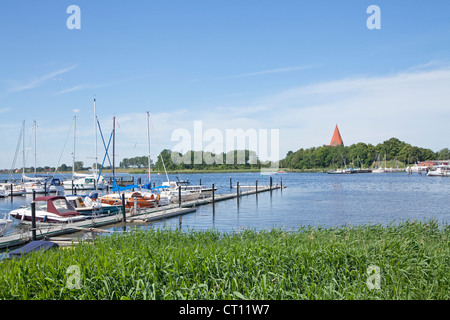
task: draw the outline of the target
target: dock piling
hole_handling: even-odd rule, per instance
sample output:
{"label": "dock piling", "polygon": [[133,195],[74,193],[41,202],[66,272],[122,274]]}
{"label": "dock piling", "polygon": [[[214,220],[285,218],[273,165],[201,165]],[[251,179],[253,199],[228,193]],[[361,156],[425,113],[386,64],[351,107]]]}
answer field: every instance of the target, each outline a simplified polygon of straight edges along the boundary
{"label": "dock piling", "polygon": [[[31,204],[32,221],[31,222],[32,240],[35,241],[36,241],[36,208],[34,198],[33,201]],[[35,191],[33,191],[33,198],[35,194]]]}
{"label": "dock piling", "polygon": [[214,204],[215,200],[215,185],[216,184],[212,183],[212,201]]}
{"label": "dock piling", "polygon": [[179,185],[178,188],[179,204],[180,209],[181,207],[181,197],[182,199],[181,194],[181,185]]}
{"label": "dock piling", "polygon": [[14,196],[13,191],[13,184],[11,184],[10,194],[11,198],[11,203],[13,200],[13,194]]}
{"label": "dock piling", "polygon": [[123,218],[123,222],[126,222],[126,218],[125,203],[125,195],[123,192],[122,197],[122,206]]}

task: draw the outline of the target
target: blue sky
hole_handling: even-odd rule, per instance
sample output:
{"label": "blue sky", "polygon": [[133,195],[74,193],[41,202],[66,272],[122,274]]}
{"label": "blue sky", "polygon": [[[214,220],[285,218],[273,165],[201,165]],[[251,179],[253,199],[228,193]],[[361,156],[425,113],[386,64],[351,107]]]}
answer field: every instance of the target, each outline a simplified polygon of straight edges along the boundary
{"label": "blue sky", "polygon": [[[32,120],[38,123],[37,166],[71,164],[72,138],[70,132],[73,116],[77,114],[77,159],[91,165],[94,151],[93,99],[97,99],[97,113],[105,135],[109,137],[113,116],[117,117],[117,159],[147,154],[145,111],[150,111],[158,142],[152,134],[152,158],[163,148],[173,149],[172,132],[180,127],[193,132],[194,121],[202,121],[204,129],[279,129],[281,158],[287,151],[329,144],[336,123],[346,144],[361,142],[377,144],[394,136],[409,143],[437,151],[449,146],[447,129],[450,112],[450,1],[270,1],[264,0],[104,1],[42,1],[2,0],[0,4],[0,138],[2,145],[0,168],[11,168],[22,122],[26,121],[27,166],[33,165]],[[366,27],[367,7],[374,4],[381,8],[381,30],[370,30]],[[68,30],[66,8],[77,4],[81,10],[81,30]],[[99,159],[104,155],[99,139]]]}

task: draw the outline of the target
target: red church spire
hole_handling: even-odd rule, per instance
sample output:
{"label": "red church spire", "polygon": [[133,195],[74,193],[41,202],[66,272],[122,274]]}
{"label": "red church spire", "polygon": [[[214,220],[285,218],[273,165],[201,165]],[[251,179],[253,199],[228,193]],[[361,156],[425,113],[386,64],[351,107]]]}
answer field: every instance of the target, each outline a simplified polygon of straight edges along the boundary
{"label": "red church spire", "polygon": [[332,137],[330,144],[330,146],[337,146],[339,145],[343,146],[344,144],[341,136],[337,125],[336,125],[333,136]]}

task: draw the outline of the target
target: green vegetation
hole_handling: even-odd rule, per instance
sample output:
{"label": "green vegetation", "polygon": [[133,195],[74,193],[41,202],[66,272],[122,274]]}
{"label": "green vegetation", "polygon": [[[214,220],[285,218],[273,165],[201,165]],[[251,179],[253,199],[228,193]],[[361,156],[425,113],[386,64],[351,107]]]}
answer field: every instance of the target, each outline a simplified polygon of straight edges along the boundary
{"label": "green vegetation", "polygon": [[348,166],[351,162],[356,167],[376,167],[378,162],[378,167],[383,166],[384,156],[388,162],[389,160],[392,167],[398,166],[400,168],[419,161],[432,160],[446,160],[450,159],[450,153],[448,149],[443,149],[436,153],[429,149],[420,148],[406,143],[396,138],[392,138],[375,146],[371,144],[366,144],[361,142],[350,146],[338,146],[334,147],[326,146],[301,149],[296,152],[289,151],[286,158],[280,161],[280,167],[294,169],[298,169],[302,170],[319,168],[323,169],[335,166],[338,167],[344,167],[344,163]]}
{"label": "green vegetation", "polygon": [[[332,147],[328,146],[314,147],[306,149],[300,149],[295,152],[289,151],[284,159],[280,160],[279,167],[289,170],[298,171],[317,171],[333,167],[342,167],[352,165],[357,168],[381,167],[386,154],[387,167],[395,167],[402,168],[414,163],[427,160],[450,160],[450,151],[447,147],[437,152],[408,144],[396,138],[392,138],[377,145],[367,144],[361,142],[348,146],[342,146]],[[226,153],[214,154],[210,152],[194,151],[189,151],[183,154],[165,149],[159,155],[155,164],[151,159],[151,169],[156,172],[196,172],[210,172],[257,171],[262,168],[271,166],[271,162],[261,162],[254,151],[246,150],[237,150]],[[124,158],[115,172],[144,173],[148,171],[148,156],[139,156],[132,158]],[[83,166],[83,162],[79,161],[75,163],[75,171],[80,172],[90,169]],[[71,172],[73,167],[63,164],[58,168],[58,172]],[[37,172],[54,172],[55,168],[46,167],[38,168]],[[105,173],[111,171],[109,166],[103,167]],[[34,168],[26,168],[26,172],[33,172]],[[0,171],[7,174],[9,171],[5,169]],[[97,164],[98,168],[101,168],[101,164]]]}
{"label": "green vegetation", "polygon": [[155,164],[154,169],[161,171],[164,171],[164,165],[167,171],[198,170],[210,170],[214,171],[219,170],[257,170],[270,164],[262,163],[258,158],[254,151],[244,150],[237,150],[226,153],[214,154],[210,152],[194,151],[189,151],[182,155],[181,153],[175,152],[165,149],[160,154],[156,163]]}
{"label": "green vegetation", "polygon": [[[220,299],[431,299],[448,300],[450,296],[450,249],[448,237],[449,226],[440,226],[433,221],[427,222],[406,222],[401,224],[330,228],[304,228],[293,232],[277,229],[269,231],[245,231],[225,234],[214,231],[188,231],[152,229],[148,231],[134,231],[124,234],[97,239],[95,244],[78,244],[72,248],[37,252],[21,259],[4,260],[0,262],[0,299]],[[373,265],[380,268],[380,289],[369,288],[367,283],[371,275],[366,272]],[[81,288],[69,288],[71,273],[66,272],[71,265],[79,266]]]}

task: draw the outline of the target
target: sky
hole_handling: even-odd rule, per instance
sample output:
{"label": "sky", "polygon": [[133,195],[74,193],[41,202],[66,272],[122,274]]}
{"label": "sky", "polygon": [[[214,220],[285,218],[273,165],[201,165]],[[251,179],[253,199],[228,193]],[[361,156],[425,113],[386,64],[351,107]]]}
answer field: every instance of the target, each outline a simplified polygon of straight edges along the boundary
{"label": "sky", "polygon": [[[95,162],[94,98],[96,102],[96,113],[107,144],[116,116],[116,165],[124,158],[148,155],[146,111],[150,113],[150,154],[154,160],[162,149],[175,150],[180,143],[175,134],[180,130],[190,133],[191,145],[206,151],[213,141],[195,131],[195,125],[200,123],[203,131],[214,130],[225,137],[227,130],[241,129],[259,133],[278,131],[278,155],[281,159],[290,151],[329,144],[336,124],[346,145],[361,142],[377,144],[394,137],[411,144],[437,151],[449,147],[447,127],[450,115],[450,1],[421,1],[342,0],[338,1],[264,0],[67,1],[63,0],[32,1],[18,0],[1,0],[0,5],[0,168],[22,167],[22,143],[19,139],[23,120],[25,124],[26,166],[34,166],[34,153],[37,166],[72,164],[74,115],[76,116],[75,159],[89,165]],[[374,14],[366,10],[372,5],[378,5],[380,29],[368,29],[367,22]],[[74,11],[66,11],[72,4],[80,8],[79,29],[70,29]],[[97,160],[101,163],[106,150],[97,131]],[[234,145],[224,143],[225,152]],[[37,123],[35,143],[33,122]]]}

